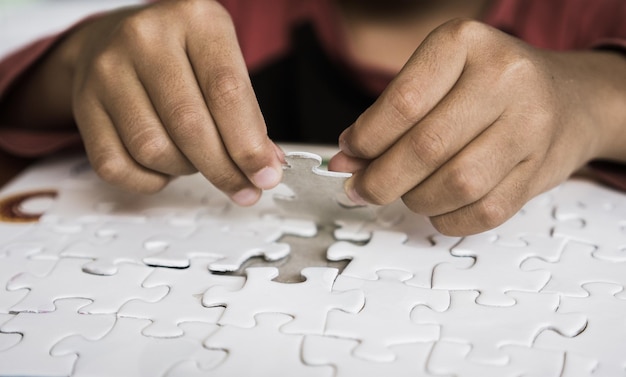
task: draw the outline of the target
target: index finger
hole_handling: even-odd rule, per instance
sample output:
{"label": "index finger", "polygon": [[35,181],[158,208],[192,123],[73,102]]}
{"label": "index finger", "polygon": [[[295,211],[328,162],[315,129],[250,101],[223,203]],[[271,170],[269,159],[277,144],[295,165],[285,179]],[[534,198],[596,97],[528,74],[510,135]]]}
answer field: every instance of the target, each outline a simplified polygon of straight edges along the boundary
{"label": "index finger", "polygon": [[446,31],[450,28],[444,25],[429,35],[411,57],[396,77],[383,92],[379,98],[348,128],[340,135],[339,142],[340,149],[349,156],[366,159],[372,159],[378,157],[401,138],[405,133],[426,116],[453,87],[462,73],[467,59],[467,51],[464,45],[460,43]]}
{"label": "index finger", "polygon": [[245,62],[239,46],[234,27],[227,12],[216,12],[210,24],[202,23],[203,30],[191,30],[187,39],[201,36],[202,42],[187,40],[189,58],[209,110],[228,154],[241,171],[259,188],[268,189],[279,183],[282,175],[282,161],[276,147],[267,134],[267,129],[251,83]]}

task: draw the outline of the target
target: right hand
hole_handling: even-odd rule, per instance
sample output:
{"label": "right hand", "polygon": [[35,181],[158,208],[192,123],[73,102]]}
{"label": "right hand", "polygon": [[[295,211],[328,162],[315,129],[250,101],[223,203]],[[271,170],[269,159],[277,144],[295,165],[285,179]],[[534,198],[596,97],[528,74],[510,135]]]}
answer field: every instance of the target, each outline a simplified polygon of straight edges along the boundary
{"label": "right hand", "polygon": [[92,166],[104,181],[128,190],[149,193],[162,189],[172,177],[199,171],[212,183],[240,205],[251,205],[258,200],[262,189],[269,189],[277,185],[281,180],[283,153],[268,137],[265,124],[253,90],[230,16],[220,4],[211,0],[178,0],[161,2],[138,8],[130,8],[112,13],[88,23],[77,31],[74,40],[79,41],[73,73],[72,101],[73,113]]}

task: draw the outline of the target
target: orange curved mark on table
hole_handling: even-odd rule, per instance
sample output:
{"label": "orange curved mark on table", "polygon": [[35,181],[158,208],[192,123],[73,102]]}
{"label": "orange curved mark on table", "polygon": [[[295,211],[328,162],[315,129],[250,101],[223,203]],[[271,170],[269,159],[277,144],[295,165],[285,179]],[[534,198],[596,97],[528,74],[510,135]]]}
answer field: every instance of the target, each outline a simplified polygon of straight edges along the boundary
{"label": "orange curved mark on table", "polygon": [[34,191],[16,194],[4,198],[0,198],[0,221],[5,222],[20,223],[38,222],[42,214],[40,213],[26,213],[21,210],[21,204],[28,200],[38,198],[56,198],[59,193],[55,190],[40,190],[38,191]]}

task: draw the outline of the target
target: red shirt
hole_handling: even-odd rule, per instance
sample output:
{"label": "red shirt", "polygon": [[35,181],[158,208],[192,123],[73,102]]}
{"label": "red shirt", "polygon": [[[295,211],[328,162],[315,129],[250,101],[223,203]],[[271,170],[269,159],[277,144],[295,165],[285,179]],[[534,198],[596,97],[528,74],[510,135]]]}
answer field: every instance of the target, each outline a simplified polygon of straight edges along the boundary
{"label": "red shirt", "polygon": [[[350,124],[349,119],[367,106],[392,78],[393,74],[358,65],[346,51],[337,11],[332,0],[220,0],[233,17],[242,50],[264,113],[270,117],[267,121],[271,136],[277,139],[310,142],[335,142],[342,128]],[[572,50],[607,47],[626,50],[626,4],[623,0],[493,0],[482,21],[538,47],[556,50]],[[0,148],[15,154],[34,156],[49,153],[79,140],[77,133],[32,133],[10,128],[10,124],[0,127]],[[0,100],[14,82],[52,46],[61,36],[52,36],[26,47],[0,62]],[[326,104],[315,103],[321,97],[307,98],[308,90],[299,90],[287,84],[294,78],[281,76],[284,71],[299,72],[301,84],[314,87],[319,80],[307,78],[308,72],[317,71],[320,77],[333,76],[332,87],[322,94],[331,96]],[[613,164],[606,173],[603,164],[594,164],[594,169],[626,191],[626,166]],[[272,136],[272,125],[284,123],[298,124],[309,121],[311,125],[303,124],[300,131],[285,127]],[[291,107],[301,110],[301,114],[285,114],[289,107],[277,100],[293,100],[293,97],[305,97]],[[320,124],[320,119],[340,119],[336,124],[327,125],[327,129],[310,128]],[[337,101],[350,103],[337,105]],[[268,84],[277,81],[284,84]]]}

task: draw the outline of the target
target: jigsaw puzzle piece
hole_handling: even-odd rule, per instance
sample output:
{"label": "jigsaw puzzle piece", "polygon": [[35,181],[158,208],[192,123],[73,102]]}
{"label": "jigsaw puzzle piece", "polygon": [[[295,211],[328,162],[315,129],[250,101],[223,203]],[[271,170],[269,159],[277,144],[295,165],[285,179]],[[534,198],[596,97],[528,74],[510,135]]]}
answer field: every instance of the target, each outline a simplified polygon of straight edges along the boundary
{"label": "jigsaw puzzle piece", "polygon": [[14,238],[9,242],[5,243],[3,249],[7,252],[14,250],[23,250],[27,249],[33,251],[28,257],[32,259],[47,259],[58,260],[61,256],[62,252],[69,244],[92,238],[88,237],[102,224],[94,219],[94,221],[88,222],[70,221],[48,222],[43,220],[32,225],[29,230]]}
{"label": "jigsaw puzzle piece", "polygon": [[436,233],[433,227],[426,226],[425,228],[420,225],[430,224],[426,217],[417,215],[413,213],[405,206],[400,199],[390,204],[373,209],[375,216],[373,219],[362,219],[340,220],[334,221],[338,228],[334,230],[334,236],[337,240],[346,241],[362,242],[370,239],[373,231],[378,230],[390,230],[401,232],[405,229],[402,225],[412,223],[407,227],[412,231],[425,229],[430,232],[426,236]]}
{"label": "jigsaw puzzle piece", "polygon": [[586,317],[582,314],[571,313],[565,314],[555,312],[559,305],[559,295],[522,292],[507,292],[516,300],[516,305],[505,307],[497,307],[480,305],[475,302],[479,292],[471,291],[451,291],[451,305],[446,311],[438,312],[423,306],[416,307],[412,314],[412,320],[419,324],[437,324],[441,326],[441,335],[440,340],[472,344],[473,348],[468,356],[468,360],[478,363],[504,365],[509,361],[509,357],[500,348],[506,345],[516,345],[530,347],[537,334],[547,328],[552,328],[565,336],[573,337],[579,334],[584,328],[586,324]]}
{"label": "jigsaw puzzle piece", "polygon": [[592,377],[593,371],[597,368],[598,362],[592,358],[579,355],[575,354],[571,354],[565,353],[565,360],[562,373],[560,377]]}
{"label": "jigsaw puzzle piece", "polygon": [[565,296],[585,297],[589,294],[583,288],[583,284],[596,282],[611,283],[626,287],[626,261],[620,262],[611,262],[593,257],[595,247],[587,244],[570,241],[566,245],[559,260],[551,263],[538,258],[527,259],[521,266],[522,270],[530,271],[537,270],[547,270],[551,277],[547,284],[542,288],[542,292],[558,293]]}
{"label": "jigsaw puzzle piece", "polygon": [[67,376],[71,374],[76,357],[72,356],[59,357],[51,356],[50,349],[59,341],[66,337],[79,334],[88,338],[95,339],[102,337],[113,327],[115,320],[115,314],[85,315],[79,314],[80,309],[89,304],[90,300],[80,299],[56,300],[56,310],[48,313],[19,313],[3,325],[0,329],[3,333],[16,333],[22,335],[20,342],[16,345],[0,353],[0,376]]}
{"label": "jigsaw puzzle piece", "polygon": [[72,373],[72,377],[90,376],[123,376],[127,377],[158,376],[168,369],[184,360],[199,360],[208,365],[217,365],[224,357],[224,353],[220,351],[209,350],[202,348],[202,340],[216,330],[216,326],[209,324],[195,324],[187,331],[185,336],[174,338],[153,338],[142,335],[142,330],[149,324],[148,320],[129,318],[118,318],[113,328],[100,339],[93,341],[80,336],[67,337],[56,344],[50,352],[54,356],[79,355]]}
{"label": "jigsaw puzzle piece", "polygon": [[[7,245],[11,243],[15,239],[19,237],[27,232],[33,227],[35,223],[21,223],[9,222],[3,221],[0,217],[0,243],[3,245]],[[0,250],[0,255],[4,254],[3,247]]]}
{"label": "jigsaw puzzle piece", "polygon": [[436,266],[433,276],[433,288],[437,289],[458,290],[474,290],[480,293],[476,302],[483,305],[502,306],[510,306],[515,304],[514,299],[505,293],[511,291],[539,292],[550,279],[550,273],[546,271],[525,271],[520,268],[523,261],[532,257],[538,257],[549,260],[556,261],[565,245],[565,239],[537,236],[526,236],[524,246],[503,246],[496,242],[497,238],[487,233],[466,237],[457,245],[452,248],[451,255],[458,257],[469,257],[475,260],[474,264],[469,268],[459,269],[448,264],[441,264]]}
{"label": "jigsaw puzzle piece", "polygon": [[143,288],[140,284],[154,269],[141,265],[120,265],[118,274],[107,276],[89,274],[82,271],[83,259],[64,258],[58,261],[50,273],[45,276],[37,276],[27,273],[18,274],[6,285],[9,291],[28,289],[26,297],[9,309],[14,312],[50,312],[55,310],[54,300],[66,298],[84,298],[93,300],[92,303],[80,309],[81,313],[93,314],[116,313],[123,304],[132,299],[140,299],[153,302],[165,297],[168,287]]}
{"label": "jigsaw puzzle piece", "polygon": [[145,241],[156,235],[177,235],[182,236],[187,235],[193,231],[195,227],[187,226],[175,226],[169,222],[159,218],[136,222],[121,222],[111,221],[104,224],[95,232],[95,237],[90,238],[96,242],[77,242],[71,245],[60,254],[65,257],[84,258],[93,260],[82,265],[83,270],[88,273],[100,275],[113,275],[117,273],[120,265],[128,263],[143,265],[143,258],[154,252],[147,247]]}
{"label": "jigsaw puzzle piece", "polygon": [[28,257],[39,253],[39,248],[30,249],[27,247],[12,250],[9,248],[5,250],[5,254],[0,256],[0,313],[9,313],[12,307],[23,299],[27,293],[26,291],[13,291],[6,289],[12,280],[12,279],[21,274],[30,274],[34,276],[44,276],[52,270],[56,261],[48,260],[33,260]]}
{"label": "jigsaw puzzle piece", "polygon": [[288,284],[272,281],[278,274],[278,269],[271,267],[246,268],[246,281],[242,289],[232,290],[222,286],[211,287],[204,293],[202,304],[208,307],[225,305],[226,308],[218,323],[222,325],[230,325],[249,328],[254,326],[254,316],[259,313],[274,312],[288,314],[294,317],[293,321],[282,330],[286,332],[305,334],[323,334],[327,313],[334,308],[352,313],[358,312],[364,306],[364,299],[363,292],[357,290],[333,293],[332,289],[338,270],[333,268],[311,267],[303,269],[301,275],[306,278],[305,282]]}
{"label": "jigsaw puzzle piece", "polygon": [[519,376],[532,377],[561,377],[561,373],[563,361],[563,352],[547,351],[518,346],[503,346],[502,350],[510,356],[510,362],[505,365],[482,364],[470,362],[467,358],[472,348],[471,344],[446,341],[438,341],[434,346],[428,362],[428,370],[436,375],[472,377],[515,377]]}
{"label": "jigsaw puzzle piece", "polygon": [[[0,331],[0,352],[1,352],[14,346],[20,341],[22,337],[21,334],[15,333],[4,333]],[[16,314],[6,314],[0,313],[0,330],[4,324],[14,318]],[[2,373],[0,369],[0,376]]]}
{"label": "jigsaw puzzle piece", "polygon": [[[304,364],[301,359],[301,349],[304,336],[297,334],[287,334],[280,330],[293,319],[289,315],[278,313],[262,313],[255,316],[254,326],[250,328],[243,328],[227,325],[221,327],[211,336],[205,340],[204,346],[210,349],[223,350],[227,352],[228,356],[224,362],[208,373],[212,376],[241,376],[256,374],[270,376],[274,375],[311,377],[333,376],[332,368],[323,366],[309,366]],[[192,376],[201,374],[193,374],[189,364],[181,366],[188,368],[182,371],[170,371],[169,376]]]}
{"label": "jigsaw puzzle piece", "polygon": [[451,255],[450,250],[459,240],[455,238],[442,236],[435,238],[435,243],[426,247],[407,245],[407,234],[388,231],[375,231],[370,241],[365,245],[360,246],[346,241],[341,241],[334,244],[328,249],[327,256],[329,260],[335,261],[349,259],[350,262],[341,275],[370,280],[377,280],[377,271],[385,269],[405,271],[415,276],[408,284],[426,288],[431,288],[432,274],[434,267],[442,263],[448,263],[461,267],[467,267],[474,261],[470,258],[459,258]]}
{"label": "jigsaw puzzle piece", "polygon": [[352,203],[345,194],[344,186],[345,181],[353,174],[328,171],[320,168],[322,160],[320,156],[311,153],[301,152],[292,152],[285,155],[287,165],[283,167],[283,177],[282,184],[288,187],[293,192],[293,196],[280,195],[276,194],[274,198],[277,206],[286,214],[293,217],[304,218],[326,225],[332,225],[339,220],[355,220],[360,221],[364,219],[372,220],[376,217],[370,206],[358,206]]}
{"label": "jigsaw puzzle piece", "polygon": [[392,362],[397,356],[388,349],[397,344],[420,342],[430,342],[439,339],[439,327],[434,325],[419,325],[411,321],[411,312],[416,305],[425,305],[438,311],[444,311],[450,304],[450,297],[447,291],[409,286],[405,282],[411,279],[412,275],[403,271],[381,270],[378,274],[378,280],[365,280],[342,275],[337,278],[333,287],[334,292],[361,290],[365,293],[365,305],[362,310],[355,314],[334,310],[329,311],[326,323],[325,335],[359,340],[359,344],[354,350],[354,355],[360,358],[378,362]]}
{"label": "jigsaw puzzle piece", "polygon": [[169,291],[164,298],[156,302],[147,302],[139,300],[132,300],[126,303],[118,312],[118,316],[150,319],[152,323],[143,329],[143,335],[157,337],[174,337],[183,336],[183,331],[178,325],[185,322],[204,322],[216,324],[223,312],[224,307],[214,307],[208,308],[202,305],[201,301],[203,293],[208,289],[214,286],[221,286],[231,290],[242,289],[246,278],[236,276],[214,275],[209,273],[206,266],[214,260],[210,259],[199,258],[192,260],[189,268],[185,269],[157,268],[153,271],[141,285],[146,288],[151,288],[163,286],[168,287]]}
{"label": "jigsaw puzzle piece", "polygon": [[366,377],[392,376],[397,377],[411,377],[434,376],[427,372],[426,365],[433,343],[431,342],[399,344],[391,347],[393,353],[397,355],[393,362],[375,362],[353,357],[352,355],[359,342],[352,339],[344,339],[309,335],[304,338],[302,349],[302,358],[306,364],[314,366],[331,365],[335,371],[334,377],[351,377],[355,376]]}
{"label": "jigsaw puzzle piece", "polygon": [[510,246],[508,247],[525,246],[526,242],[522,239],[529,235],[537,237],[550,237],[552,229],[557,222],[554,216],[555,198],[559,193],[560,187],[556,188],[539,195],[529,201],[512,217],[501,225],[487,233],[496,235],[495,243],[501,246]]}
{"label": "jigsaw puzzle piece", "polygon": [[623,287],[618,285],[601,283],[588,283],[582,287],[589,293],[588,297],[563,297],[558,308],[558,313],[584,313],[588,318],[587,326],[582,333],[572,338],[566,338],[550,331],[545,331],[538,336],[534,343],[535,347],[559,350],[565,350],[569,354],[591,357],[598,363],[593,372],[593,376],[622,376],[626,374],[626,299],[615,297],[618,293],[623,292]]}
{"label": "jigsaw puzzle piece", "polygon": [[316,234],[317,228],[313,222],[278,218],[274,216],[264,216],[252,219],[248,218],[244,221],[234,222],[212,219],[198,224],[197,229],[185,238],[161,237],[152,238],[151,242],[158,243],[165,245],[164,250],[142,259],[147,264],[157,266],[184,268],[188,266],[190,259],[200,257],[211,257],[216,260],[209,265],[209,270],[220,272],[236,271],[249,259],[256,256],[263,256],[266,261],[274,261],[286,257],[290,251],[289,244],[277,242],[282,236],[288,234],[306,237],[310,237]]}
{"label": "jigsaw puzzle piece", "polygon": [[572,180],[565,183],[563,190],[575,191],[578,195],[570,195],[572,200],[561,203],[556,210],[556,218],[561,221],[554,227],[554,234],[580,242],[586,243],[598,247],[593,256],[610,261],[626,261],[626,197],[623,193],[589,182]]}

